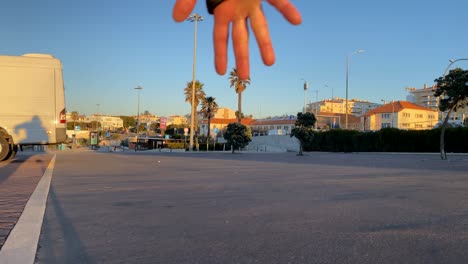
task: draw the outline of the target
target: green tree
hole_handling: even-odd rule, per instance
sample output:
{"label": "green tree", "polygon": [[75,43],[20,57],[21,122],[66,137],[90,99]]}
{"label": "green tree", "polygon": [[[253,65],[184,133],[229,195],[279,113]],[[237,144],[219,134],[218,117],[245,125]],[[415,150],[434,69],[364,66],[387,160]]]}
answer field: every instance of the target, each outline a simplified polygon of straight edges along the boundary
{"label": "green tree", "polygon": [[160,130],[160,123],[158,122],[153,122],[155,123],[151,123],[150,128],[152,131],[157,132]]}
{"label": "green tree", "polygon": [[[206,96],[204,90],[203,92],[203,88],[204,84],[199,82],[198,79],[195,83],[195,104],[194,106],[195,110],[194,123],[195,131],[198,131],[197,110],[198,105],[204,100]],[[185,89],[184,87],[185,101],[188,102],[191,106],[192,104],[192,90],[193,90],[192,86],[193,82],[192,81],[187,83]]]}
{"label": "green tree", "polygon": [[97,129],[101,128],[101,123],[97,121],[92,121],[89,123],[89,127],[94,130],[99,130]]}
{"label": "green tree", "polygon": [[74,126],[75,128],[74,123],[74,122],[67,122],[67,130],[74,130]]}
{"label": "green tree", "polygon": [[441,159],[446,160],[447,158],[445,150],[445,131],[450,115],[453,111],[457,111],[457,109],[462,108],[468,105],[468,71],[460,68],[455,68],[457,69],[452,70],[446,75],[435,80],[437,87],[434,93],[434,96],[439,97],[439,107],[440,111],[445,112],[447,111],[446,116],[443,122],[441,127],[440,142],[440,147]]}
{"label": "green tree", "polygon": [[239,115],[239,111],[235,111],[235,116],[238,117],[240,116],[241,120],[242,118],[246,118],[245,117],[244,113],[240,113]]}
{"label": "green tree", "polygon": [[250,129],[244,125],[239,123],[230,123],[224,132],[223,136],[227,143],[231,145],[232,147],[232,153],[234,153],[236,148],[242,148],[248,145],[251,140],[252,136]]}
{"label": "green tree", "polygon": [[123,126],[124,128],[128,128],[136,125],[136,121],[135,118],[134,118],[130,116],[120,116],[120,117],[123,121]]}
{"label": "green tree", "polygon": [[137,131],[143,132],[141,131],[146,131],[146,126],[143,124],[139,124],[137,128]]}
{"label": "green tree", "polygon": [[76,111],[72,111],[71,114],[71,118],[73,122],[73,130],[75,129],[76,125],[76,121],[78,120],[79,116],[78,112]]}
{"label": "green tree", "polygon": [[250,78],[243,80],[238,77],[237,69],[233,67],[233,69],[230,73],[229,79],[230,81],[230,87],[235,89],[235,91],[238,95],[238,110],[236,113],[239,124],[241,122],[242,106],[242,94],[246,89],[248,84],[249,86],[250,84]]}
{"label": "green tree", "polygon": [[143,113],[143,115],[147,115],[145,116],[150,115],[152,114],[147,110],[146,109]]}
{"label": "green tree", "polygon": [[290,137],[294,137],[293,136],[297,138],[300,144],[300,146],[298,155],[301,156],[303,155],[303,147],[306,142],[308,142],[312,140],[314,135],[313,132],[312,128],[313,128],[316,121],[316,119],[315,115],[309,112],[304,113],[300,112],[297,115],[297,120],[296,118],[295,126],[292,130],[290,136]]}
{"label": "green tree", "polygon": [[210,96],[208,97],[206,97],[202,102],[202,104],[201,111],[203,115],[203,117],[207,119],[208,127],[207,137],[209,140],[210,136],[210,127],[211,119],[219,108],[217,103],[216,102],[214,97]]}

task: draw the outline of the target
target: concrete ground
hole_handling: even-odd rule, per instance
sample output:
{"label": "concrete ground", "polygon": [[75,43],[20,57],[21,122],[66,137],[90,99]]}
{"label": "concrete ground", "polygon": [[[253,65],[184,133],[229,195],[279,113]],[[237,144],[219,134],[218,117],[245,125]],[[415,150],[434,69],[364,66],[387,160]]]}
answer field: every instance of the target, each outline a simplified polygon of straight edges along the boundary
{"label": "concrete ground", "polygon": [[438,155],[311,153],[301,158],[292,153],[271,154],[183,153],[71,153],[58,154],[45,215],[36,263],[287,263],[468,263],[468,156],[451,156],[451,161],[441,161]]}
{"label": "concrete ground", "polygon": [[[468,263],[468,155],[450,155],[448,161],[442,161],[437,154],[310,153],[300,158],[293,153],[244,153],[240,154],[220,153],[181,153],[62,151],[57,153],[35,263],[283,263]],[[6,212],[14,212],[18,218],[26,199],[22,198],[33,190],[52,155],[30,154],[0,167],[0,189],[9,200],[4,200],[0,218],[0,224],[4,223]]]}

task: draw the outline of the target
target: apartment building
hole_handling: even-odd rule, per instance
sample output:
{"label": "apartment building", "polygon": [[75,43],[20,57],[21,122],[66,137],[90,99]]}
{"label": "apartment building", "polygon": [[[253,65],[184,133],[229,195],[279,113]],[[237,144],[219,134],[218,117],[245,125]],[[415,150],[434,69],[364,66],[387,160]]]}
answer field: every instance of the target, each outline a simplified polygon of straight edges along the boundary
{"label": "apartment building", "polygon": [[82,122],[89,123],[95,121],[101,124],[101,129],[106,130],[113,130],[124,127],[123,126],[123,120],[119,117],[114,116],[98,115],[90,115],[92,116],[87,116],[83,118]]}
{"label": "apartment building", "polygon": [[432,129],[439,121],[438,111],[406,101],[395,101],[369,111],[361,118],[363,127],[364,130],[371,131],[379,130],[383,128],[396,128],[410,130],[415,130]]}
{"label": "apartment building", "polygon": [[[434,92],[436,91],[437,87],[434,85],[430,87],[424,84],[423,88],[419,89],[412,87],[405,88],[409,94],[407,97],[407,101],[432,109],[439,112],[439,123],[441,123],[446,116],[446,114],[440,111],[438,107],[439,103],[439,98],[434,96]],[[463,125],[464,120],[468,118],[468,108],[462,108],[450,114],[449,123],[453,125]]]}
{"label": "apartment building", "polygon": [[[321,113],[325,113],[346,114],[346,99],[336,97],[331,99],[325,99],[321,101],[309,103],[307,107],[307,111],[316,114]],[[348,99],[348,114],[356,116],[360,116],[364,115],[368,111],[374,109],[382,105],[381,104],[373,103],[365,100],[355,99]]]}
{"label": "apartment building", "polygon": [[186,125],[188,124],[188,120],[187,117],[178,115],[172,115],[167,118],[167,125]]}

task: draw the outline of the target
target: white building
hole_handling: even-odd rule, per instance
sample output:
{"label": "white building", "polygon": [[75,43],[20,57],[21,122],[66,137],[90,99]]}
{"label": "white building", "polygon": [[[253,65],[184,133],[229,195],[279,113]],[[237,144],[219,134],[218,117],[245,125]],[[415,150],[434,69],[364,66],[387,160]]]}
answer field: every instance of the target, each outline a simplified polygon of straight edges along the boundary
{"label": "white building", "polygon": [[[307,107],[307,112],[311,112],[315,114],[325,113],[346,114],[346,99],[336,97],[332,99],[325,99],[321,101],[309,103]],[[381,104],[373,103],[368,101],[357,99],[348,99],[348,114],[356,116],[360,116],[364,115],[368,111],[374,109],[382,105]]]}
{"label": "white building", "polygon": [[83,122],[88,123],[95,121],[99,122],[101,125],[101,129],[106,130],[113,130],[124,127],[123,126],[123,120],[119,117],[112,116],[98,115],[91,115],[93,116],[88,116],[83,119]]}
{"label": "white building", "polygon": [[[419,89],[411,87],[405,89],[410,93],[407,96],[407,100],[418,105],[433,109],[434,110],[439,112],[439,123],[443,122],[443,120],[446,116],[446,114],[441,112],[438,107],[439,105],[439,98],[434,96],[434,92],[436,91],[437,87],[434,85],[429,87],[425,84],[423,88]],[[451,112],[449,122],[451,124],[462,125],[465,119],[468,118],[468,108],[460,108],[456,112]]]}

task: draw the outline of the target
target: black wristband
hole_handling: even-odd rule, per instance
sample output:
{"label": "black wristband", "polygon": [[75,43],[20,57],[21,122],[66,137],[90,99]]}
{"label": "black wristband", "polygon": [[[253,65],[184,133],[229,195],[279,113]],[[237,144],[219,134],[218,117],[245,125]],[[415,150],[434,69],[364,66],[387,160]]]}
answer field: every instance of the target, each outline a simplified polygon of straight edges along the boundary
{"label": "black wristband", "polygon": [[225,0],[206,0],[206,3],[209,14],[213,14],[214,13],[214,9]]}

